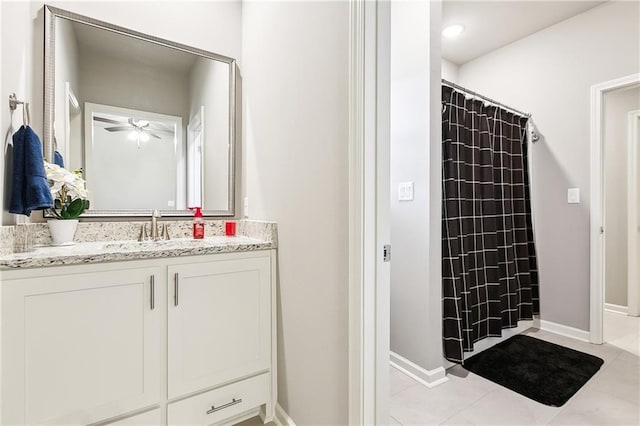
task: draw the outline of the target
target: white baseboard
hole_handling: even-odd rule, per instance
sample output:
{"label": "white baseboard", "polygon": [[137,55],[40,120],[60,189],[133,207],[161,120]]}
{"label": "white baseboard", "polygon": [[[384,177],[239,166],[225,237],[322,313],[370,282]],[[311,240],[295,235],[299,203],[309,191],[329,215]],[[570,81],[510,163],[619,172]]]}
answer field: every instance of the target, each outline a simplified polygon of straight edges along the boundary
{"label": "white baseboard", "polygon": [[611,312],[627,315],[628,313],[628,307],[609,303],[605,303],[604,305],[604,309]]}
{"label": "white baseboard", "polygon": [[541,330],[550,332],[582,341],[586,342],[590,342],[590,333],[587,331],[564,325],[540,319],[535,319],[534,324]]}
{"label": "white baseboard", "polygon": [[274,422],[279,426],[296,426],[295,423],[284,410],[280,405],[281,404],[276,404],[275,411],[275,417]]}
{"label": "white baseboard", "polygon": [[390,365],[420,383],[430,388],[448,381],[449,380],[446,376],[446,371],[442,366],[432,370],[427,370],[423,368],[403,357],[391,351],[390,354]]}

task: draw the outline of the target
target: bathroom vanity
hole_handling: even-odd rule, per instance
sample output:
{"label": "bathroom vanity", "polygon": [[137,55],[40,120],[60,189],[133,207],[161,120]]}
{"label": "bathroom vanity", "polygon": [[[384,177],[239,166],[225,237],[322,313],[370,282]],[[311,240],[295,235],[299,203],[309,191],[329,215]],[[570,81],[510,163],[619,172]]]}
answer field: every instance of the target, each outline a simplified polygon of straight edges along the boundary
{"label": "bathroom vanity", "polygon": [[242,107],[236,104],[236,62],[233,58],[163,39],[53,7],[44,6],[44,108],[43,135],[44,159],[62,158],[68,170],[79,169],[86,181],[92,207],[82,217],[105,218],[121,217],[122,222],[80,221],[73,247],[48,247],[50,240],[46,224],[31,224],[37,229],[36,250],[28,253],[11,253],[13,227],[0,227],[0,329],[1,381],[0,425],[81,425],[96,424],[141,425],[193,425],[232,424],[259,414],[265,422],[273,420],[276,400],[275,275],[276,226],[271,222],[239,221],[238,236],[225,237],[221,221],[207,220],[204,240],[191,240],[191,220],[170,220],[171,241],[134,241],[146,234],[138,220],[158,209],[163,217],[191,217],[188,207],[202,207],[206,219],[236,217],[236,114]]}
{"label": "bathroom vanity", "polygon": [[[275,224],[263,223],[273,229],[273,237],[239,235],[235,237],[215,236],[196,241],[185,238],[157,242],[117,241],[81,242],[72,247],[41,247],[32,253],[7,254],[0,257],[2,388],[1,423],[8,425],[44,424],[188,425],[230,424],[260,413],[264,422],[273,420],[276,399],[275,350]],[[240,230],[249,228],[240,223]]]}

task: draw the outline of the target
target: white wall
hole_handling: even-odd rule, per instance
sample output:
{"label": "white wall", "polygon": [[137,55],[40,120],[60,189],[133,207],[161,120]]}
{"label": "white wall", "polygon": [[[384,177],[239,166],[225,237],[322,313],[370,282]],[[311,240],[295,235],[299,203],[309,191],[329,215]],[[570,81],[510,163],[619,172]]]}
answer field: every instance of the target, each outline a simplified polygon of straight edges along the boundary
{"label": "white wall", "polygon": [[[176,0],[163,2],[109,1],[100,2],[84,1],[52,1],[47,4],[156,36],[235,58],[241,65],[242,41],[242,3],[238,0],[206,2]],[[17,96],[32,101],[32,128],[42,135],[43,45],[43,1],[26,2],[2,2],[2,35],[0,56],[2,73],[2,93],[16,92]],[[21,124],[21,114],[15,114],[12,123],[8,108],[0,108],[0,130],[4,136]],[[7,213],[8,200],[3,200],[2,225],[15,223],[15,216]],[[3,175],[7,170],[6,164],[3,168]],[[39,214],[32,214],[36,220]]]}
{"label": "white wall", "polygon": [[[440,2],[397,1],[391,4],[391,234],[393,258],[391,266],[391,350],[427,370],[434,370],[442,366],[441,322],[441,166],[440,45]],[[398,201],[398,186],[400,182],[414,182],[414,201]]]}
{"label": "white wall", "polygon": [[349,2],[272,2],[250,1],[244,3],[243,40],[243,68],[245,157],[243,165],[250,217],[277,220],[279,233],[278,356],[279,402],[298,425],[345,425],[348,420],[348,130]]}
{"label": "white wall", "polygon": [[442,78],[454,83],[457,83],[459,78],[459,66],[443,58],[441,66],[441,72]]}
{"label": "white wall", "polygon": [[35,15],[30,4],[26,2],[0,2],[2,26],[2,36],[0,40],[0,67],[1,71],[0,92],[4,101],[0,110],[0,131],[3,137],[3,146],[2,173],[0,173],[3,191],[2,204],[2,224],[11,224],[15,223],[16,216],[8,213],[8,209],[10,193],[9,187],[11,180],[8,175],[11,171],[11,162],[9,142],[13,133],[22,125],[22,112],[20,108],[12,113],[7,106],[7,97],[9,93],[15,93],[20,100],[32,100],[31,116],[33,128],[39,128],[42,122],[41,114],[38,110],[38,100],[42,94],[33,88],[38,73],[32,66],[35,53],[33,48]]}
{"label": "white wall", "polygon": [[229,161],[229,139],[230,135],[229,120],[229,65],[222,62],[202,58],[198,58],[191,69],[189,83],[189,109],[186,124],[204,105],[204,165],[204,183],[202,203],[202,207],[209,210],[226,210],[230,207],[228,203],[229,189],[228,185]]}
{"label": "white wall", "polygon": [[603,137],[604,153],[604,178],[605,236],[605,302],[621,306],[627,306],[628,284],[628,236],[630,231],[628,227],[628,148],[628,112],[640,110],[640,88],[605,92],[603,107],[604,115]]}
{"label": "white wall", "polygon": [[[519,109],[530,112],[544,138],[532,147],[532,197],[541,285],[541,319],[585,330],[589,328],[589,269],[590,109],[590,85],[639,72],[640,59],[639,2],[609,2],[462,65],[459,71],[460,84]],[[567,188],[581,188],[582,204],[566,204]]]}

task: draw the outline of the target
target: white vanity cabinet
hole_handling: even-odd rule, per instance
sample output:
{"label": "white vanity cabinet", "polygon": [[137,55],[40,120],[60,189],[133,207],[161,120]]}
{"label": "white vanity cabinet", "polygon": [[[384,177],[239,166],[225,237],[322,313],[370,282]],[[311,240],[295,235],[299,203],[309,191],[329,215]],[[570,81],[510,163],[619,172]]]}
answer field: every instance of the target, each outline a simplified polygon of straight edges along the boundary
{"label": "white vanity cabinet", "polygon": [[35,277],[2,280],[2,424],[12,425],[31,424],[49,424],[53,425],[90,423],[154,403],[160,397],[161,369],[161,311],[153,305],[152,283],[161,273],[160,268],[154,267],[83,273],[83,267],[76,267],[74,273],[50,276],[44,275],[42,269]]}
{"label": "white vanity cabinet", "polygon": [[30,269],[2,271],[1,291],[2,353],[0,423],[8,425],[46,424],[53,425],[119,424],[196,425],[226,424],[238,416],[260,413],[266,421],[272,420],[276,395],[275,376],[274,250],[259,251]]}

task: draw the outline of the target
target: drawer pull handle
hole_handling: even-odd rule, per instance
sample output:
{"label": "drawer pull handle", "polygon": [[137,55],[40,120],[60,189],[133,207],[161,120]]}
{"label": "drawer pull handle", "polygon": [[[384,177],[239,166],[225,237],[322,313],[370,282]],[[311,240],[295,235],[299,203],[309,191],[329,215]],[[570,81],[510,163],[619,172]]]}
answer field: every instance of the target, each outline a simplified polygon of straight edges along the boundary
{"label": "drawer pull handle", "polygon": [[150,309],[154,311],[155,305],[155,275],[151,275],[150,280]]}
{"label": "drawer pull handle", "polygon": [[179,275],[180,274],[176,273],[174,275],[174,306],[178,306],[179,301],[178,297],[179,287]]}
{"label": "drawer pull handle", "polygon": [[207,415],[221,410],[232,406],[237,404],[242,403],[242,398],[238,399],[232,398],[234,399],[230,402],[226,404],[217,407],[213,405],[211,407],[206,413]]}

